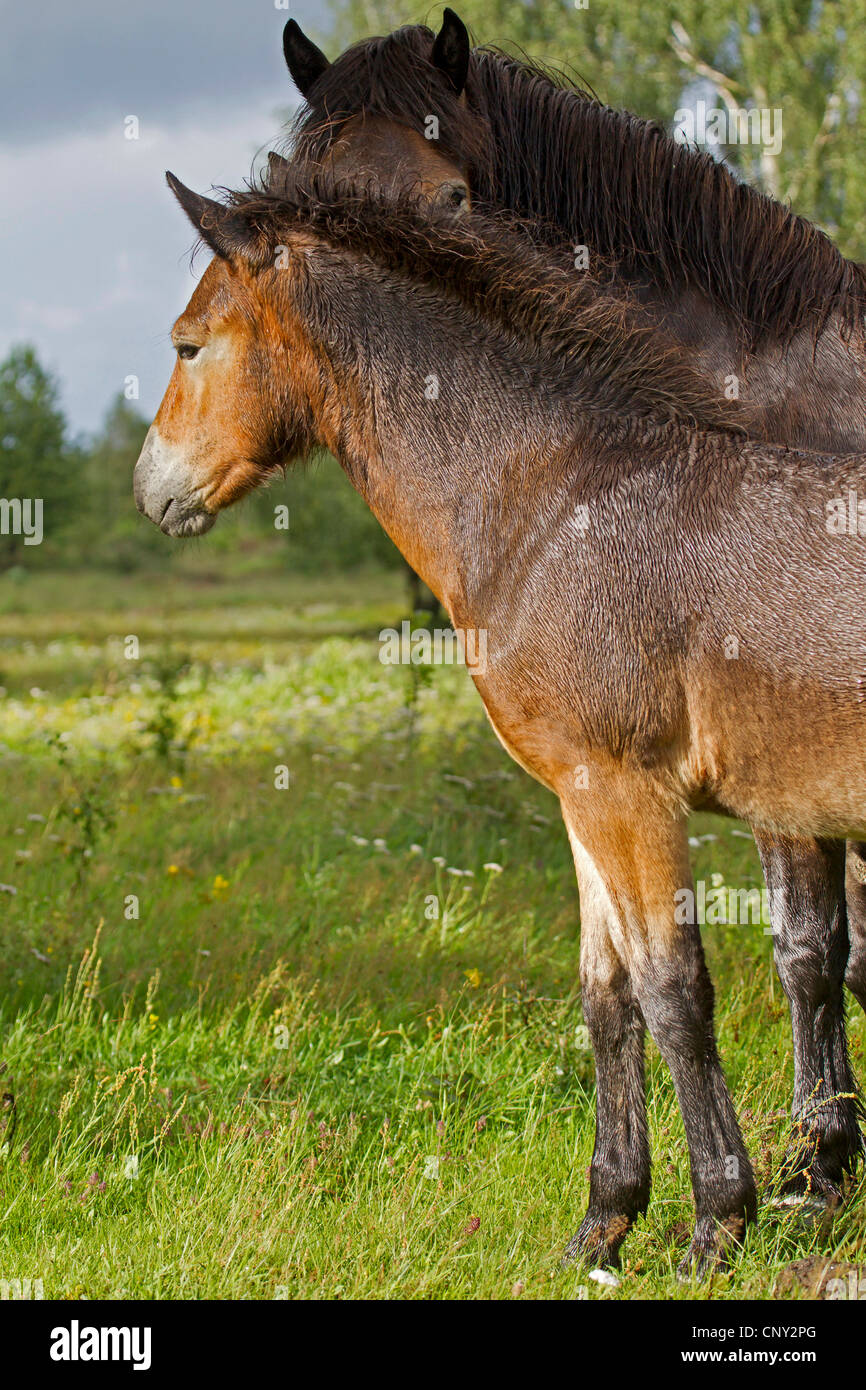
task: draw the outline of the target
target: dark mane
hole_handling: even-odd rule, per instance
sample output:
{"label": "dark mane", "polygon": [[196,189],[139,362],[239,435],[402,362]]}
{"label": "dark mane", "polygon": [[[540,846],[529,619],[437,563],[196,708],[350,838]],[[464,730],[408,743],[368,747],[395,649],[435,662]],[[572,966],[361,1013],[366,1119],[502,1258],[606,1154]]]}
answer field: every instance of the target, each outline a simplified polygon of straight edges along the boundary
{"label": "dark mane", "polygon": [[744,417],[736,403],[724,400],[692,366],[685,350],[666,337],[627,291],[616,292],[531,242],[526,226],[503,214],[495,218],[477,213],[459,220],[433,216],[410,197],[397,200],[322,179],[308,181],[298,166],[283,171],[279,188],[254,189],[228,196],[260,239],[262,264],[273,264],[272,248],[288,229],[307,229],[333,247],[366,257],[389,272],[428,286],[459,301],[466,311],[516,340],[528,357],[542,364],[550,386],[576,375],[583,383],[585,400],[592,408],[669,419],[690,419],[705,429],[737,429]]}
{"label": "dark mane", "polygon": [[441,150],[468,170],[476,202],[505,207],[537,224],[536,237],[549,242],[566,238],[585,244],[604,261],[616,262],[621,273],[665,289],[684,286],[701,291],[734,318],[749,349],[765,337],[787,342],[801,328],[820,333],[832,317],[839,317],[846,332],[861,322],[866,306],[866,269],[844,257],[818,227],[736,178],[711,156],[677,143],[657,124],[608,107],[558,73],[490,47],[472,50],[464,103],[445,90],[429,60],[434,35],[426,26],[408,26],[388,36],[357,43],[332,64],[315,85],[294,130],[298,155],[320,158],[346,119],[361,112],[375,113],[422,132],[427,114],[439,116]]}

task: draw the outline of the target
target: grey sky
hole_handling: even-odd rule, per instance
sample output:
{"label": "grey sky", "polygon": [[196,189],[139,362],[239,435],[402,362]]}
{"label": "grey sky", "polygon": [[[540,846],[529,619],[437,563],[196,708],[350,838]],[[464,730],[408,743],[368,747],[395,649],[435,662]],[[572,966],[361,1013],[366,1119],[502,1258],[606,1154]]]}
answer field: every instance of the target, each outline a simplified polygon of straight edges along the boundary
{"label": "grey sky", "polygon": [[[63,401],[73,429],[94,429],[127,376],[139,377],[141,412],[154,413],[173,365],[167,332],[194,288],[187,255],[194,235],[164,185],[166,167],[203,192],[213,184],[240,185],[250,171],[255,152],[279,136],[280,114],[297,100],[282,59],[281,32],[289,13],[319,38],[331,27],[325,0],[290,0],[291,10],[275,8],[274,0],[147,0],[147,4],[127,4],[122,0],[40,0],[0,0],[0,188],[3,192],[0,234],[0,357],[14,342],[31,341],[62,381]],[[140,123],[139,140],[126,139],[123,120],[133,114]],[[198,276],[207,262],[203,255],[195,265]]]}

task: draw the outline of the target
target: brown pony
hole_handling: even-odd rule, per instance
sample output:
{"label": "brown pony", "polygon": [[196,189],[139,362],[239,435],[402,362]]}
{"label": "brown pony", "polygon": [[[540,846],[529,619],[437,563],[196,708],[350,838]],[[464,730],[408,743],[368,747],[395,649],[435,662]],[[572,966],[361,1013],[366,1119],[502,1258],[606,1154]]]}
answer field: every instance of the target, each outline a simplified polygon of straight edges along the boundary
{"label": "brown pony", "polygon": [[[491,48],[471,48],[467,30],[448,8],[438,35],[421,24],[355,44],[331,64],[291,20],[284,30],[284,51],[290,71],[306,102],[294,129],[293,158],[391,188],[415,183],[426,197],[455,212],[466,210],[459,179],[478,209],[507,209],[529,221],[536,242],[587,250],[596,273],[640,297],[657,322],[691,352],[695,364],[721,392],[737,392],[750,434],[769,440],[838,453],[866,449],[866,353],[863,334],[866,276],[813,225],[743,183],[710,156],[677,144],[656,124],[608,107],[558,74]],[[850,1103],[834,1099],[849,1090],[842,978],[866,1009],[866,847],[850,845],[846,875],[844,845],[821,838],[782,836],[769,826],[754,829],[770,893],[777,969],[791,1007],[796,1075],[792,1111],[799,1142],[788,1157],[789,1190],[837,1196],[844,1165],[862,1150]],[[287,165],[275,155],[271,174],[276,189]]]}
{"label": "brown pony", "polygon": [[458,631],[486,636],[486,664],[471,671],[495,731],[512,756],[559,797],[574,854],[581,901],[581,983],[598,1075],[598,1123],[587,1213],[572,1247],[594,1262],[615,1263],[622,1239],[649,1199],[650,1165],[644,1094],[644,1029],[648,1027],[672,1072],[689,1145],[697,1224],[682,1272],[702,1274],[724,1256],[756,1211],[755,1184],[715,1045],[712,990],[697,925],[675,911],[691,884],[686,827],[688,811],[703,806],[778,834],[821,840],[866,833],[866,758],[863,654],[866,649],[866,550],[857,535],[833,533],[839,501],[866,495],[866,459],[822,457],[750,442],[738,428],[735,407],[709,387],[642,311],[531,247],[524,232],[489,221],[431,218],[415,205],[285,184],[282,199],[253,192],[220,206],[169,179],[179,201],[216,255],[172,332],[179,361],[134,473],[137,506],[169,535],[195,535],[211,527],[219,510],[317,446],[330,449],[402,552],[441,599]]}

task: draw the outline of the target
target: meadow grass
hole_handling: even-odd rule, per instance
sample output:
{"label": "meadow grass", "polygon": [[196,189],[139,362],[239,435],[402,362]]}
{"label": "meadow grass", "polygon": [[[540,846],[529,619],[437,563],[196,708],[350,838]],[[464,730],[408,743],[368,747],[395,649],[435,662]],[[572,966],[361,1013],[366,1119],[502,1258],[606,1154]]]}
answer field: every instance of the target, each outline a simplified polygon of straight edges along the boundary
{"label": "meadow grass", "polygon": [[[377,632],[405,615],[399,573],[298,579],[282,574],[218,575],[199,551],[182,574],[118,579],[40,574],[0,585],[0,882],[0,1046],[16,1101],[17,1131],[0,1158],[0,1280],[41,1279],[45,1298],[768,1298],[782,1268],[815,1252],[862,1262],[866,1217],[862,1182],[831,1225],[811,1226],[796,1212],[764,1212],[729,1272],[688,1287],[674,1278],[691,1220],[688,1156],[670,1078],[652,1044],[647,1045],[654,1181],[652,1207],[627,1241],[621,1287],[605,1290],[559,1258],[583,1211],[593,1136],[594,1065],[582,1021],[578,980],[579,914],[570,856],[554,799],[506,759],[464,671],[445,667],[421,673],[379,664]],[[705,927],[723,1060],[762,1189],[769,1192],[785,1147],[793,1065],[786,1005],[772,968],[771,940],[759,925]],[[762,884],[754,846],[740,825],[699,815],[692,824],[694,874],[743,889]],[[849,1005],[854,1068],[864,1076],[864,1016]]]}

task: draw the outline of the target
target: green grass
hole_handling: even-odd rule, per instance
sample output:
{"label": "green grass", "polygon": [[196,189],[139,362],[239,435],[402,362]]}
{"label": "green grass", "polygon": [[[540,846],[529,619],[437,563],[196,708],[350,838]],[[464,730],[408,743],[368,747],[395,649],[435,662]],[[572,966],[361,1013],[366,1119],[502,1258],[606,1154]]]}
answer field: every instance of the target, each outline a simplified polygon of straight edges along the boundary
{"label": "green grass", "polygon": [[[622,1287],[606,1291],[558,1259],[583,1210],[593,1135],[593,1062],[582,1027],[577,979],[579,916],[570,858],[555,801],[504,757],[465,672],[440,667],[421,680],[377,662],[377,631],[403,616],[400,575],[310,579],[265,575],[220,579],[201,550],[186,574],[121,581],[40,574],[14,585],[0,579],[0,720],[0,883],[0,983],[2,1050],[17,1101],[17,1134],[0,1164],[0,1279],[42,1279],[45,1297],[396,1298],[765,1298],[782,1267],[815,1251],[862,1262],[866,1224],[862,1184],[828,1230],[765,1211],[730,1272],[691,1289],[674,1279],[691,1215],[688,1160],[671,1081],[652,1044],[648,1053],[654,1173],[653,1204],[626,1244]],[[787,1013],[761,926],[705,928],[704,941],[717,988],[720,1044],[750,1152],[765,1188],[784,1151],[792,1069]],[[744,888],[761,883],[755,848],[739,827],[711,817],[695,817],[694,873]],[[852,1003],[849,1029],[856,1070],[863,1077],[866,1025]],[[123,654],[128,636],[139,637],[138,661]],[[287,790],[273,785],[280,766],[291,773]]]}

